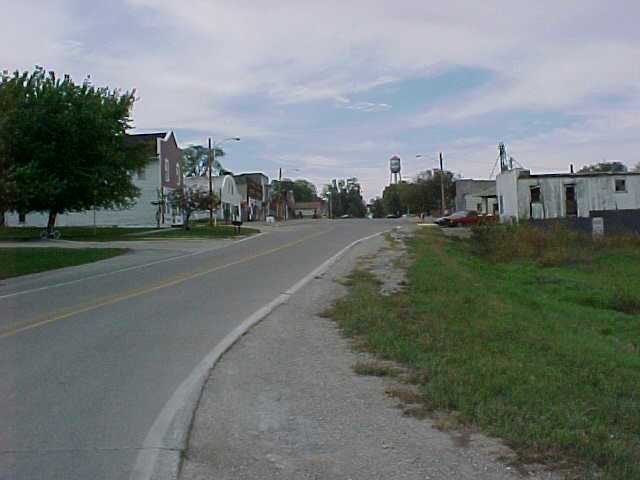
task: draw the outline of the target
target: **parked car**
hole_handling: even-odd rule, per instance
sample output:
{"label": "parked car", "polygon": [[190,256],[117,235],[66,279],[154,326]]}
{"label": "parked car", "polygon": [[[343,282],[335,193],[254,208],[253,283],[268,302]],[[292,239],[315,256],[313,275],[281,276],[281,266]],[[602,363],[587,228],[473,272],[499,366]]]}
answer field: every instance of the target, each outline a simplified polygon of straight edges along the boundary
{"label": "parked car", "polygon": [[352,215],[350,214],[343,214],[343,215],[338,218],[344,219],[347,219],[352,218]]}
{"label": "parked car", "polygon": [[391,213],[389,214],[387,214],[386,217],[387,218],[391,219],[400,218],[400,215]]}
{"label": "parked car", "polygon": [[480,222],[483,217],[479,216],[477,211],[469,210],[465,210],[461,211],[457,211],[450,215],[436,219],[435,221],[436,225],[452,227],[461,226],[469,226],[474,225]]}

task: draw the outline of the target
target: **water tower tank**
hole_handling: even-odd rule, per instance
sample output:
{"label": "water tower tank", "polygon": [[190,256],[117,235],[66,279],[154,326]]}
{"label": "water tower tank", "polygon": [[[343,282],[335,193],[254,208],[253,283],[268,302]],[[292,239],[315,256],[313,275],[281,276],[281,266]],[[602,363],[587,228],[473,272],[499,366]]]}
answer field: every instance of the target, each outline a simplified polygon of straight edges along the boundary
{"label": "water tower tank", "polygon": [[401,169],[401,161],[400,157],[396,156],[392,156],[390,160],[390,170],[392,174],[396,174],[400,173]]}

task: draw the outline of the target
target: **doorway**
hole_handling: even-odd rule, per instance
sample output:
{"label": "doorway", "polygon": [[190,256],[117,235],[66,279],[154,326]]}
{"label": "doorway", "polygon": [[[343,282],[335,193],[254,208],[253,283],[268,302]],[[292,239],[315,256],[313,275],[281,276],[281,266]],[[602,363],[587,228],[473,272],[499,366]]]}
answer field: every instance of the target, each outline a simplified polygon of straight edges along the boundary
{"label": "doorway", "polygon": [[565,191],[566,213],[567,216],[577,216],[577,205],[575,188],[575,184],[565,185]]}

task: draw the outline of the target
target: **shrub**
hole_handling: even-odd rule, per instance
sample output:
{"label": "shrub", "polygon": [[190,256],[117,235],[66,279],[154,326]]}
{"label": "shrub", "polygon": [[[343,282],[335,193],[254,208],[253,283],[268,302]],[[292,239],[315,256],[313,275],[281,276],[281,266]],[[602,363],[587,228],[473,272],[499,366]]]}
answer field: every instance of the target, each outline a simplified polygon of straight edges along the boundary
{"label": "shrub", "polygon": [[594,241],[590,235],[572,230],[560,224],[554,224],[542,227],[528,224],[511,225],[479,226],[472,229],[471,244],[473,253],[497,262],[507,262],[516,260],[533,260],[544,266],[558,266],[577,263],[589,263],[597,251],[619,248],[640,247],[640,237],[631,235],[627,236],[609,237]]}

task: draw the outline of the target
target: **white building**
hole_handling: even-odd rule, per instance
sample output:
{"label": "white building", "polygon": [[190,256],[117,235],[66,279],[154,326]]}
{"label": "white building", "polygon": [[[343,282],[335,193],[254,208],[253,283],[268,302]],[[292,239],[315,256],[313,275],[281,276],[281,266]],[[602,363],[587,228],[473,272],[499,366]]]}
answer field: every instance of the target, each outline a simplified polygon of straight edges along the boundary
{"label": "white building", "polygon": [[496,213],[497,209],[496,188],[496,180],[456,179],[455,184],[456,191],[455,206],[456,211],[467,210],[474,210],[479,213],[492,215]]}
{"label": "white building", "polygon": [[[220,206],[214,212],[215,217],[219,220],[232,220],[236,218],[241,218],[241,205],[243,197],[232,175],[226,175],[222,176],[212,176],[212,190],[220,198]],[[185,187],[193,189],[198,189],[207,192],[209,191],[209,180],[207,176],[200,176],[196,177],[185,177]],[[196,212],[193,218],[206,218],[209,214],[206,212]]]}
{"label": "white building", "polygon": [[[167,203],[167,195],[174,189],[182,186],[183,181],[181,161],[182,153],[178,146],[173,132],[159,133],[127,135],[126,140],[131,143],[144,143],[149,153],[149,161],[144,169],[132,174],[134,185],[139,188],[140,194],[133,206],[127,209],[92,210],[59,214],[56,220],[56,226],[90,226],[94,224],[101,226],[148,226],[182,224],[182,219],[179,211]],[[15,212],[7,215],[7,225],[18,225],[46,227],[49,214],[32,212],[22,216]]]}
{"label": "white building", "polygon": [[234,175],[234,179],[242,198],[243,221],[261,221],[265,219],[269,212],[269,202],[268,191],[269,179],[265,174],[258,172],[253,173],[246,173]]}
{"label": "white building", "polygon": [[529,170],[517,168],[505,171],[498,175],[496,183],[500,218],[502,222],[511,222],[525,219],[548,219],[570,217],[591,217],[595,213],[625,210],[625,211],[640,210],[640,173],[596,173],[531,174]]}

